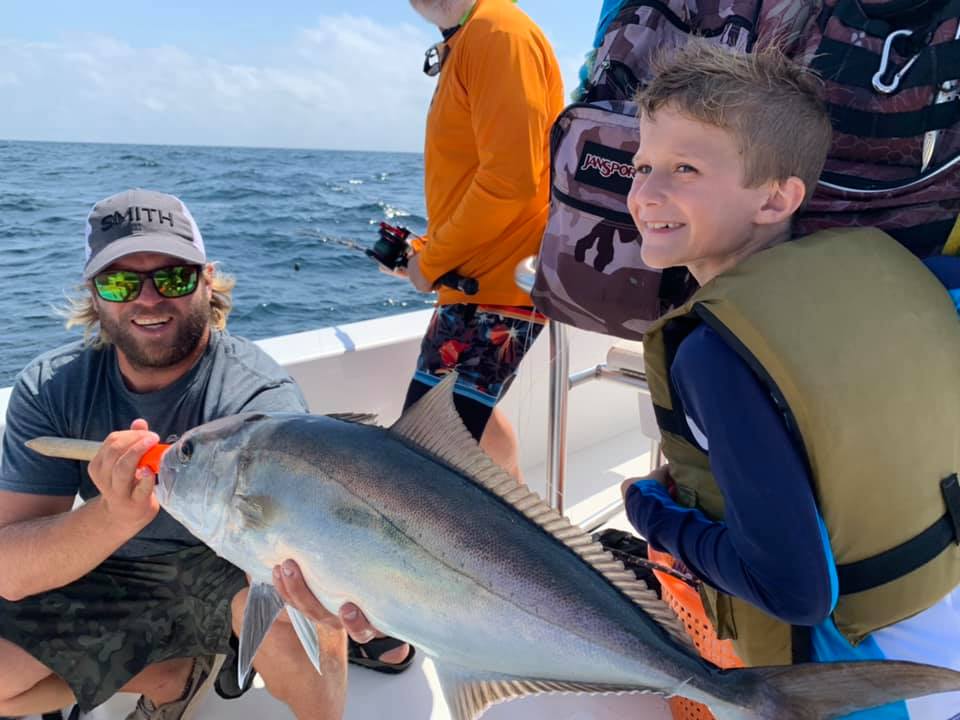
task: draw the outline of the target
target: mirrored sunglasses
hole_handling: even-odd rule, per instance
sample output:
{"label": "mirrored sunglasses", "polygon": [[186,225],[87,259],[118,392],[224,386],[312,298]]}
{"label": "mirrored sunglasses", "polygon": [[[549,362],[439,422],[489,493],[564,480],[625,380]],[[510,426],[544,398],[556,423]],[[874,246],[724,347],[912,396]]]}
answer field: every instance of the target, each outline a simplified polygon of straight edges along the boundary
{"label": "mirrored sunglasses", "polygon": [[177,298],[189,295],[195,291],[199,283],[201,267],[197,265],[175,265],[144,272],[125,270],[105,271],[94,276],[93,283],[98,295],[106,301],[121,303],[133,301],[138,297],[147,278],[151,280],[159,295],[166,298]]}

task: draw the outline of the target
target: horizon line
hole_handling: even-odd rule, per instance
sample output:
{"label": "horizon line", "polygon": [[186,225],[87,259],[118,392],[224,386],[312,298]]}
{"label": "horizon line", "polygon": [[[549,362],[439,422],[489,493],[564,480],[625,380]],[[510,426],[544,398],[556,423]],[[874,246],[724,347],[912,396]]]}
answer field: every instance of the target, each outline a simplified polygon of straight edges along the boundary
{"label": "horizon line", "polygon": [[323,148],[274,145],[225,145],[194,143],[176,143],[85,140],[66,140],[32,139],[0,137],[0,143],[70,144],[79,144],[119,146],[165,147],[184,148],[234,149],[249,150],[277,150],[307,152],[353,153],[378,153],[424,155],[422,151],[402,150]]}

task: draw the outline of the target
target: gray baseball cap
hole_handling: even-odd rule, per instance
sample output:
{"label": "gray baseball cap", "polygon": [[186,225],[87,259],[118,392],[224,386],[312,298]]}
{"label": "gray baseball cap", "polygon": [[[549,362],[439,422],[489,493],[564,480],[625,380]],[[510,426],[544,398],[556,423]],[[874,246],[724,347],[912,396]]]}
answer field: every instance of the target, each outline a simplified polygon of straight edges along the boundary
{"label": "gray baseball cap", "polygon": [[149,190],[133,189],[109,197],[97,203],[92,209],[87,219],[86,230],[86,263],[82,274],[88,280],[119,259],[132,254],[146,252],[166,254],[196,264],[206,264],[206,254],[201,234],[191,214],[183,202],[175,196]]}

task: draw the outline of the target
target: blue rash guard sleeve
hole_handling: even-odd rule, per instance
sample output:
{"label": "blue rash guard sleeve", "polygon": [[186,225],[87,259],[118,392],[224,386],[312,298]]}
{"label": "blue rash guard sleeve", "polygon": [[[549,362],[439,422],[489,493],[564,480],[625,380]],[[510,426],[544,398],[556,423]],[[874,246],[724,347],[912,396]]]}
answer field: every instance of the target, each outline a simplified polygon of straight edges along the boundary
{"label": "blue rash guard sleeve", "polygon": [[946,288],[960,313],[960,256],[935,256],[925,260],[925,265],[936,275],[938,279]]}
{"label": "blue rash guard sleeve", "polygon": [[654,547],[666,551],[681,559],[697,576],[724,592],[744,599],[786,622],[797,625],[816,625],[830,615],[837,599],[836,571],[826,531],[816,505],[808,470],[776,404],[750,368],[713,330],[701,325],[681,343],[669,373],[685,409],[694,435],[708,453],[711,469],[723,494],[726,508],[724,522],[712,521],[701,512],[677,505],[655,480],[641,480],[628,490],[626,501],[629,520]]}

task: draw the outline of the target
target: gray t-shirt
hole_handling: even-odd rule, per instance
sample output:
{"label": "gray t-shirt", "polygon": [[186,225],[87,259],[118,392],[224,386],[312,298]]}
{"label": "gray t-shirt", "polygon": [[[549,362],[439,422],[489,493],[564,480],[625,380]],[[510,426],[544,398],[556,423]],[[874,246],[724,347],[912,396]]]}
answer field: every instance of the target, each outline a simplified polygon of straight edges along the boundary
{"label": "gray t-shirt", "polygon": [[[112,431],[128,429],[135,418],[144,418],[164,442],[170,442],[189,429],[214,419],[242,412],[307,412],[306,403],[300,390],[284,370],[252,342],[214,330],[204,355],[184,377],[160,391],[140,394],[129,391],[121,378],[113,346],[96,351],[78,342],[57,349],[34,360],[18,376],[9,403],[0,464],[0,490],[42,495],[94,497],[100,493],[88,475],[86,462],[46,458],[24,447],[25,440],[40,436],[56,436],[101,441]],[[115,553],[122,557],[143,557],[176,551],[200,542],[163,510],[148,526]]]}

